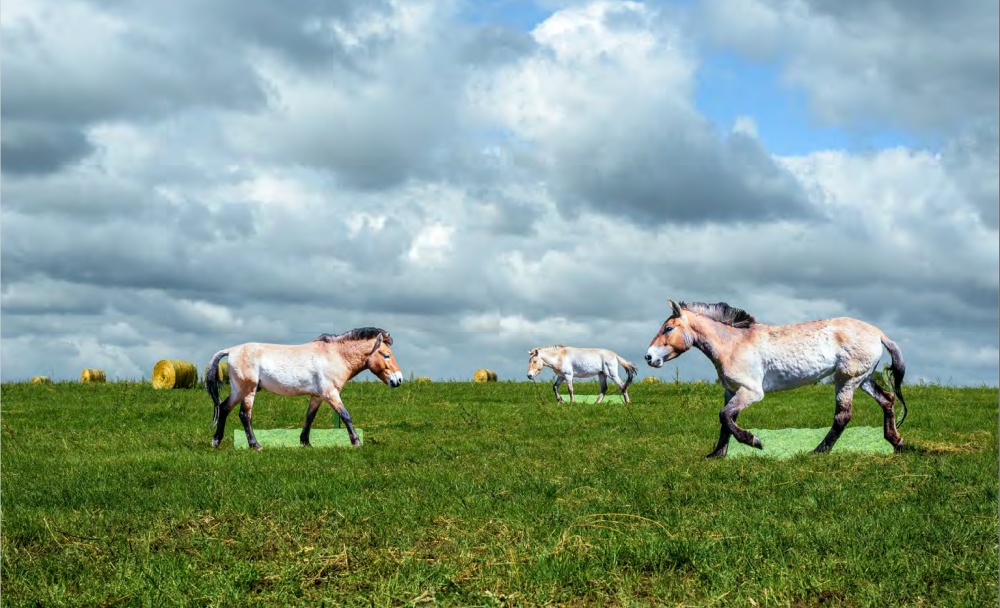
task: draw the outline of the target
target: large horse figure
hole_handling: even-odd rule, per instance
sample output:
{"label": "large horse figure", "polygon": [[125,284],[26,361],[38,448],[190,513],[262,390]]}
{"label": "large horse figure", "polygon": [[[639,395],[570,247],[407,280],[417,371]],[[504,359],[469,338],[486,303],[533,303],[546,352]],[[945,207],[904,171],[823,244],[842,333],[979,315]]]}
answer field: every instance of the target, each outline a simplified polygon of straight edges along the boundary
{"label": "large horse figure", "polygon": [[[226,418],[235,405],[243,402],[239,415],[245,430],[249,446],[257,450],[263,449],[254,436],[251,421],[254,398],[257,391],[266,390],[285,396],[310,395],[310,400],[300,440],[303,445],[309,446],[310,427],[322,402],[326,401],[332,406],[346,426],[353,446],[361,445],[353,426],[351,418],[339,395],[347,381],[367,369],[392,388],[400,386],[404,379],[390,347],[393,342],[389,333],[380,328],[366,327],[352,330],[339,335],[323,334],[311,342],[299,345],[247,343],[221,350],[212,357],[206,375],[206,387],[214,405],[213,425],[217,428],[211,445],[217,448],[223,438]],[[221,359],[227,356],[231,390],[224,403],[220,403],[218,367]]]}
{"label": "large horse figure", "polygon": [[[780,326],[757,323],[751,314],[723,303],[707,304],[698,302],[677,304],[668,300],[672,312],[651,342],[644,359],[650,366],[659,367],[693,347],[702,351],[713,362],[725,391],[725,405],[720,413],[721,430],[717,447],[707,457],[721,457],[726,455],[729,438],[733,436],[742,443],[763,449],[759,438],[735,424],[739,413],[748,406],[763,399],[766,392],[791,389],[814,383],[832,374],[835,382],[836,408],[831,430],[814,451],[818,453],[830,451],[852,417],[853,395],[858,387],[874,398],[884,410],[884,438],[898,451],[904,442],[898,434],[893,402],[898,398],[904,409],[901,426],[908,412],[901,390],[905,366],[899,347],[879,329],[860,320],[845,317]],[[890,354],[895,395],[879,386],[873,376],[884,346]]]}

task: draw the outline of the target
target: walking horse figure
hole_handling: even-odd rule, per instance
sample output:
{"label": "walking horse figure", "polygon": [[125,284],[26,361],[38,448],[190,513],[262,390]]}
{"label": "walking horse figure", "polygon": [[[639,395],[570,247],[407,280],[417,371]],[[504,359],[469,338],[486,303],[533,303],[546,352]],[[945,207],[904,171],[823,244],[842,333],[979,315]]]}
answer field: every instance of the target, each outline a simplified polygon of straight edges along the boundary
{"label": "walking horse figure", "polygon": [[[565,381],[568,387],[571,403],[574,402],[573,378],[599,377],[600,393],[596,401],[601,404],[607,391],[607,378],[611,378],[622,392],[625,403],[631,403],[627,390],[637,372],[636,366],[610,350],[593,348],[576,348],[558,344],[532,349],[529,353],[529,366],[527,376],[532,380],[540,373],[543,367],[550,367],[557,375],[553,388],[558,402],[562,404],[563,400],[559,392],[559,385]],[[626,370],[627,379],[623,384],[618,375],[618,363]]]}
{"label": "walking horse figure", "polygon": [[[400,386],[404,379],[390,347],[394,343],[389,333],[380,328],[366,327],[352,330],[339,335],[323,334],[311,342],[299,345],[247,343],[221,350],[212,357],[206,375],[206,387],[214,405],[213,425],[217,428],[211,445],[217,448],[223,437],[226,418],[236,404],[243,403],[239,415],[245,430],[249,446],[257,450],[263,449],[255,438],[251,424],[252,411],[255,395],[260,389],[286,396],[310,395],[310,401],[300,439],[302,445],[309,446],[310,427],[322,402],[327,401],[346,425],[352,445],[361,445],[349,415],[339,395],[347,381],[367,369],[392,388]],[[218,368],[221,359],[228,356],[231,393],[220,404]]]}
{"label": "walking horse figure", "polygon": [[[904,410],[899,426],[903,424],[907,411],[901,390],[905,364],[898,346],[879,329],[860,320],[845,317],[780,326],[757,323],[752,315],[725,303],[707,304],[698,302],[677,304],[668,300],[672,312],[651,342],[645,358],[650,366],[659,367],[694,347],[702,351],[714,364],[725,391],[725,405],[720,414],[721,429],[718,444],[709,457],[725,457],[730,436],[745,444],[762,449],[760,439],[735,424],[741,410],[764,398],[765,392],[791,389],[814,383],[833,373],[836,393],[836,409],[831,430],[813,452],[819,453],[831,450],[852,417],[853,395],[858,387],[874,398],[884,410],[884,438],[898,451],[904,442],[898,434],[893,402],[898,398]],[[895,394],[880,387],[873,376],[884,346],[890,355]]]}

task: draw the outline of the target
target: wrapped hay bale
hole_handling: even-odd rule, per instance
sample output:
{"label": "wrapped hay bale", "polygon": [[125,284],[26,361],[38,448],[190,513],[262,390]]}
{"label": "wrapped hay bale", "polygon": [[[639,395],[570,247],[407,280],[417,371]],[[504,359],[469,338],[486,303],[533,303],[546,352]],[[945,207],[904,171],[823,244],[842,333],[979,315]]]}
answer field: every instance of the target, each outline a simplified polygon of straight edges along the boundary
{"label": "wrapped hay bale", "polygon": [[479,383],[492,382],[496,382],[498,378],[496,372],[491,370],[483,369],[479,369],[474,373],[473,377],[473,381]]}
{"label": "wrapped hay bale", "polygon": [[50,377],[46,376],[35,376],[29,381],[33,384],[51,383]]}
{"label": "wrapped hay bale", "polygon": [[432,382],[431,378],[427,377],[417,377],[414,381],[415,383],[420,384],[428,383],[432,383]]}
{"label": "wrapped hay bale", "polygon": [[104,371],[99,369],[84,369],[81,374],[80,381],[86,383],[101,383],[106,382],[106,375]]}
{"label": "wrapped hay bale", "polygon": [[642,378],[641,383],[648,384],[654,384],[661,383],[661,381],[658,377],[650,376],[649,376]]}
{"label": "wrapped hay bale", "polygon": [[160,389],[185,388],[194,388],[198,378],[195,364],[180,360],[160,360],[155,365],[152,374],[152,382],[153,388]]}

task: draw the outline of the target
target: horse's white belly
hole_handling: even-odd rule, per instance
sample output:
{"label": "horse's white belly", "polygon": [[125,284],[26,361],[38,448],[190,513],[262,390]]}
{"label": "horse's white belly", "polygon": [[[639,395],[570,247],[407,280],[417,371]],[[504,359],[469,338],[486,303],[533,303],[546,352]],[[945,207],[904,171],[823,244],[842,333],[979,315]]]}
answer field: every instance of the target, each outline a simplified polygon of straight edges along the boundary
{"label": "horse's white belly", "polygon": [[815,383],[835,372],[837,359],[836,352],[831,349],[823,349],[806,354],[798,353],[769,359],[764,369],[763,386],[764,391],[772,391],[790,389]]}
{"label": "horse's white belly", "polygon": [[604,369],[604,365],[603,358],[596,354],[588,353],[573,361],[572,366],[572,373],[574,377],[587,378],[597,375]]}
{"label": "horse's white belly", "polygon": [[319,386],[320,379],[313,365],[305,365],[301,362],[284,361],[280,362],[264,360],[260,368],[258,385],[265,390],[284,396],[295,396],[305,394],[320,394],[323,388]]}

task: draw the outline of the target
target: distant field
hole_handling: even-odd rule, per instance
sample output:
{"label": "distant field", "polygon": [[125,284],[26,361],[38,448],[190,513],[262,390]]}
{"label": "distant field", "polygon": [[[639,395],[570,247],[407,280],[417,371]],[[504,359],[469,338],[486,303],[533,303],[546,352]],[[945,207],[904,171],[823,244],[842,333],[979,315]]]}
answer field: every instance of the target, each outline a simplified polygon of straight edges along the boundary
{"label": "distant field", "polygon": [[[998,389],[905,386],[910,415],[902,430],[905,452],[887,456],[837,454],[776,459],[701,460],[716,441],[722,389],[710,384],[633,385],[633,405],[556,404],[548,381],[537,383],[407,383],[394,391],[378,383],[350,382],[342,397],[366,440],[362,448],[235,450],[231,432],[240,422],[232,415],[222,448],[210,449],[211,403],[203,390],[156,391],[144,383],[2,385],[2,554],[0,585],[3,606],[477,605],[894,606],[996,606],[998,602]],[[742,427],[829,427],[834,409],[832,386],[816,386],[768,397],[739,416]],[[308,401],[262,393],[253,409],[256,428],[300,427]],[[859,391],[852,425],[881,426],[881,410]],[[325,406],[315,425],[333,427],[333,412]],[[597,392],[596,384],[577,384],[578,392]]]}

